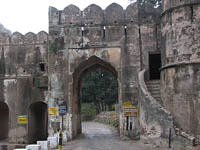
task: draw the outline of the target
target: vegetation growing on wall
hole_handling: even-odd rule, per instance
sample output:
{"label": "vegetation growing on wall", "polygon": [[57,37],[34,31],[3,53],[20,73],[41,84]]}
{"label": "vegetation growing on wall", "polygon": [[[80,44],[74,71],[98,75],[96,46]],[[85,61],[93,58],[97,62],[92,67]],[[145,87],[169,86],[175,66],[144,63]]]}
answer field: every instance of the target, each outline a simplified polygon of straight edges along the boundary
{"label": "vegetation growing on wall", "polygon": [[[148,3],[152,4],[156,7],[161,6],[162,0],[137,0],[137,1],[139,5],[144,5],[142,4]],[[135,0],[128,0],[131,2],[135,2]]]}

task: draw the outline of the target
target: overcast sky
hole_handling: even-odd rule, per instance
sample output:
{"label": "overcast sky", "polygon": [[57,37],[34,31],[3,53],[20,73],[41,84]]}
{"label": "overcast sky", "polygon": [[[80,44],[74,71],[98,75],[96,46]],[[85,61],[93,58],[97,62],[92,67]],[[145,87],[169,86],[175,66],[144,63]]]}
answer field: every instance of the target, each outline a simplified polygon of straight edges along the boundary
{"label": "overcast sky", "polygon": [[73,4],[77,6],[82,10],[88,6],[89,5],[93,3],[98,5],[104,9],[110,4],[114,2],[118,3],[119,4],[125,9],[129,4],[128,0],[1,0],[0,11],[0,23],[4,25],[4,27],[5,27],[13,32],[18,31],[24,34],[30,31],[37,33],[42,30],[48,32],[48,7],[51,6],[55,7],[60,10],[61,10],[70,4]]}

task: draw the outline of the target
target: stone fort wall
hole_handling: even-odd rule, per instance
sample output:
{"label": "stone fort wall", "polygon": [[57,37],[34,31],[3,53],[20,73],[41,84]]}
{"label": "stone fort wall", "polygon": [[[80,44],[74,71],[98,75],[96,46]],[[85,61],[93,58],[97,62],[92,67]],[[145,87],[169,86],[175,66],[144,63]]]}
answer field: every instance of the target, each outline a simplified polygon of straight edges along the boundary
{"label": "stone fort wall", "polygon": [[[60,104],[66,104],[68,107],[68,113],[65,118],[66,119],[65,123],[66,133],[70,139],[76,137],[81,131],[81,119],[78,93],[82,76],[94,66],[96,65],[107,70],[115,70],[118,81],[119,89],[119,104],[129,101],[135,106],[138,106],[139,97],[138,84],[138,74],[141,69],[144,68],[148,69],[149,65],[148,57],[150,52],[160,52],[160,37],[161,35],[159,14],[160,8],[156,9],[152,6],[148,4],[139,9],[137,3],[134,3],[130,5],[124,10],[119,4],[113,3],[103,10],[98,6],[93,4],[89,6],[82,11],[77,7],[73,5],[68,6],[62,10],[58,10],[53,7],[49,7],[49,39],[50,43],[49,56],[49,106],[52,107],[56,107]],[[121,112],[120,132],[122,136],[125,134],[123,129],[124,125],[123,118]],[[136,123],[135,131],[134,129],[131,134],[137,137],[139,133],[138,119]],[[51,116],[52,123],[56,122],[56,118]],[[53,134],[53,130],[50,129],[50,133]],[[111,66],[105,68],[105,64],[108,63],[106,66]],[[56,98],[57,103],[54,102]]]}
{"label": "stone fort wall", "polygon": [[[6,103],[9,109],[9,130],[8,134],[9,142],[18,143],[28,143],[28,131],[30,131],[27,124],[25,125],[17,123],[17,117],[24,115],[29,117],[30,105],[36,102],[45,102],[47,95],[47,72],[48,50],[48,34],[42,31],[37,34],[32,33],[28,33],[25,35],[16,32],[11,35],[5,32],[0,32],[0,90],[1,88],[0,97],[0,101]],[[45,66],[44,70],[41,70],[41,63]],[[3,124],[3,121],[0,122]]]}
{"label": "stone fort wall", "polygon": [[163,0],[162,27],[162,38],[163,42],[162,55],[161,82],[161,94],[163,105],[167,110],[171,112],[173,116],[175,121],[175,125],[184,130],[185,132],[190,133],[198,137],[200,133],[200,119],[199,115],[200,113],[199,109],[200,105],[199,98],[199,72],[200,54],[199,56],[200,48],[200,44],[199,40],[200,36],[200,0]]}

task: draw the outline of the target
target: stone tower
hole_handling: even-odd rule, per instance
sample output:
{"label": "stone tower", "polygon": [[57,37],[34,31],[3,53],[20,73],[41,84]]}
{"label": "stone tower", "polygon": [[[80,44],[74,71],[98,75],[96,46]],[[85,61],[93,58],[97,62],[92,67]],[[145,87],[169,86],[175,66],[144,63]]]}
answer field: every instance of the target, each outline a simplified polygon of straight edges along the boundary
{"label": "stone tower", "polygon": [[162,25],[162,36],[163,40],[162,57],[161,80],[161,92],[162,102],[165,108],[172,113],[175,122],[174,123],[176,126],[182,129],[186,132],[196,135],[200,135],[200,100],[199,102],[200,96],[200,44],[199,40],[200,36],[200,0],[163,0]]}

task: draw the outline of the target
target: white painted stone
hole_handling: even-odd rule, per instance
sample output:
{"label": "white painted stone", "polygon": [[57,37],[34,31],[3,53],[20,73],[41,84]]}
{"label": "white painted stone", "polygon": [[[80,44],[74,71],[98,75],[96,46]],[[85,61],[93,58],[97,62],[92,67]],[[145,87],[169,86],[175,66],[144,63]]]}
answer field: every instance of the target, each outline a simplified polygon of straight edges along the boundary
{"label": "white painted stone", "polygon": [[40,145],[32,144],[33,145],[28,145],[26,146],[26,150],[42,150]]}
{"label": "white painted stone", "polygon": [[37,141],[37,145],[40,145],[42,150],[50,150],[50,141]]}
{"label": "white painted stone", "polygon": [[48,139],[47,139],[50,143],[50,148],[52,149],[55,148],[53,149],[58,148],[58,138],[56,137],[48,137]]}

